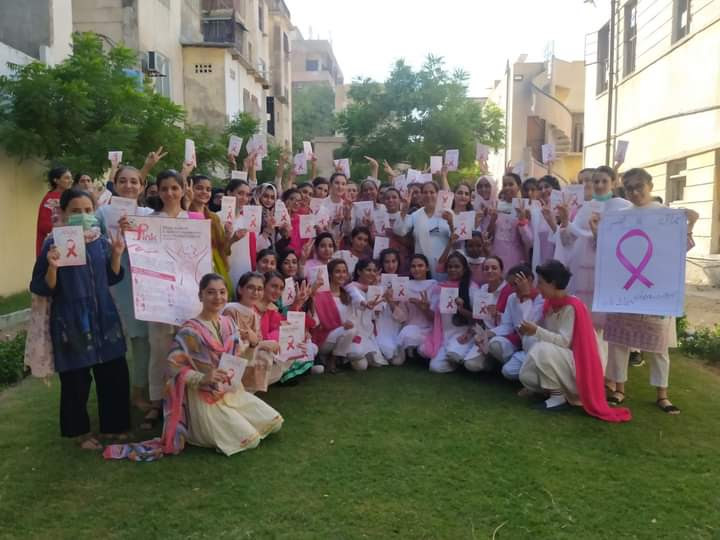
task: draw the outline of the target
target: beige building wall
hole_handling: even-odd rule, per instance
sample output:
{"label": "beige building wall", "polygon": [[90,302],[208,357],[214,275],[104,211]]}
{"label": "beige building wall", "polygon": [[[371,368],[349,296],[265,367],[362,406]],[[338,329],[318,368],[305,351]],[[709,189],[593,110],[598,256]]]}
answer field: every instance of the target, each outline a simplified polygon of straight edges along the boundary
{"label": "beige building wall", "polygon": [[38,207],[49,187],[44,180],[46,169],[41,163],[30,161],[19,162],[15,159],[8,156],[0,148],[0,213],[2,217],[5,231],[0,237],[0,253],[7,254],[0,263],[0,296],[8,296],[28,289],[34,263],[36,259],[35,248]]}
{"label": "beige building wall", "polygon": [[[573,181],[582,167],[582,148],[580,143],[584,102],[584,62],[567,62],[553,57],[546,62],[527,62],[524,54],[513,64],[509,64],[502,79],[497,80],[487,99],[503,110],[506,127],[506,147],[491,155],[488,161],[490,172],[498,178],[502,176],[507,160],[515,165],[522,163],[523,177],[533,176],[538,177],[550,173],[567,182]],[[542,163],[541,145],[549,142],[556,146],[557,159],[550,170]]]}
{"label": "beige building wall", "polygon": [[183,73],[184,70],[182,40],[202,41],[199,14],[199,0],[104,0],[100,2],[93,0],[72,0],[73,18],[73,28],[77,31],[92,31],[107,37],[114,43],[122,44],[139,52],[139,63],[148,51],[154,51],[163,55],[168,61],[169,97],[176,103],[184,105]]}
{"label": "beige building wall", "polygon": [[270,71],[271,85],[270,94],[274,97],[275,115],[275,139],[277,144],[287,148],[293,148],[292,125],[292,90],[291,67],[291,44],[290,37],[293,27],[290,17],[290,13],[283,0],[269,0],[269,8],[271,26],[270,31]]}
{"label": "beige building wall", "polygon": [[228,117],[226,107],[226,69],[229,69],[228,62],[230,55],[226,48],[195,47],[184,47],[184,72],[185,106],[188,122],[194,124],[205,124],[209,127],[220,129],[224,127]]}
{"label": "beige building wall", "polygon": [[[673,44],[673,12],[670,4],[638,0],[636,60],[635,71],[623,76],[624,46],[624,2],[620,10],[619,25],[619,78],[615,95],[618,113],[614,116],[612,149],[616,140],[627,140],[629,144],[626,161],[620,171],[635,167],[644,167],[653,175],[655,192],[667,202],[671,193],[667,190],[674,181],[667,176],[674,163],[684,166],[675,176],[684,178],[685,184],[682,198],[668,203],[673,207],[689,207],[701,214],[694,231],[696,247],[688,253],[688,280],[697,282],[720,284],[720,225],[717,187],[720,180],[720,15],[720,0],[711,0],[702,4],[691,2],[690,33]],[[585,141],[585,163],[590,166],[604,163],[607,119],[607,90],[598,95],[596,85],[598,65],[593,61],[586,68],[587,79]]]}

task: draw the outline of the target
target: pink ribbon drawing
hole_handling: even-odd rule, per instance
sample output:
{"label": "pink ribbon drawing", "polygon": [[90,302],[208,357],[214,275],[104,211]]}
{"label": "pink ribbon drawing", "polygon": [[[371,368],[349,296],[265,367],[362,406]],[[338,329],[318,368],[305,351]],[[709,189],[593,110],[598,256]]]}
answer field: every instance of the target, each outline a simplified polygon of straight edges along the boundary
{"label": "pink ribbon drawing", "polygon": [[[616,256],[619,261],[632,275],[625,284],[624,289],[629,290],[635,281],[639,281],[649,288],[655,284],[642,274],[643,271],[651,259],[653,252],[653,245],[651,240],[645,232],[639,229],[633,229],[624,234],[619,241],[616,248]],[[643,237],[647,242],[647,249],[639,265],[635,266],[623,255],[621,248],[622,244],[628,239],[633,237]]]}

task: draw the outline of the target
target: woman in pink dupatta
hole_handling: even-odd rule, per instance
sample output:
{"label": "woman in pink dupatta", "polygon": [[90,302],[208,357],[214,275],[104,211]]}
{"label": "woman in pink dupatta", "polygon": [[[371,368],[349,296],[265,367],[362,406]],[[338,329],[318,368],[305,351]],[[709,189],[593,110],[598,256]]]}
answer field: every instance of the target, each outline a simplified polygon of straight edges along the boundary
{"label": "woman in pink dupatta", "polygon": [[609,422],[625,422],[631,419],[630,410],[623,408],[610,408],[605,397],[603,367],[589,311],[580,299],[567,295],[565,289],[572,275],[560,261],[551,260],[536,268],[538,288],[545,299],[543,327],[524,320],[519,327],[519,333],[528,336],[534,336],[538,341],[530,349],[519,375],[521,383],[531,392],[549,395],[548,399],[538,405],[543,411],[557,411],[569,408],[569,404],[581,405],[588,414]]}
{"label": "woman in pink dupatta", "polygon": [[167,454],[179,454],[187,443],[202,447],[214,448],[227,456],[257,447],[262,439],[281,428],[283,419],[279,413],[260,399],[244,390],[241,379],[244,360],[239,357],[248,345],[241,339],[234,321],[221,313],[227,301],[227,288],[222,277],[215,274],[208,274],[201,279],[199,296],[203,306],[202,312],[182,326],[175,337],[168,359],[168,365],[172,378],[167,382],[164,404],[164,423],[162,437],[145,443],[108,446],[104,453],[106,459],[129,459],[139,461],[151,461]]}
{"label": "woman in pink dupatta", "polygon": [[520,177],[514,173],[508,173],[503,178],[503,189],[501,195],[501,200],[497,203],[497,207],[489,209],[490,220],[488,228],[493,240],[491,253],[501,258],[505,268],[509,268],[528,261],[529,248],[532,244],[532,235],[529,226],[529,212],[523,208],[513,209],[513,199],[520,197],[521,183]]}

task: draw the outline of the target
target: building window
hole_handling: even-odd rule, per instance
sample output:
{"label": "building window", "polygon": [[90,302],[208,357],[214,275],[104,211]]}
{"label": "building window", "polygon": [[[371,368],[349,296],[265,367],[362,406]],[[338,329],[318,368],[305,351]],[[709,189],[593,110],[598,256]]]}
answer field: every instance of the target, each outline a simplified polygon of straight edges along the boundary
{"label": "building window", "polygon": [[635,71],[637,35],[637,0],[630,0],[624,7],[624,62],[623,75],[627,76]]}
{"label": "building window", "polygon": [[686,177],[687,161],[684,159],[668,162],[667,167],[666,196],[666,203],[670,203],[684,200],[684,192],[686,184]]}
{"label": "building window", "polygon": [[264,10],[262,5],[259,5],[258,10],[258,26],[260,31],[263,32],[265,31]]}
{"label": "building window", "polygon": [[597,60],[597,71],[596,94],[600,94],[608,89],[609,79],[609,22],[599,30],[597,44],[598,49]]}
{"label": "building window", "polygon": [[319,61],[317,60],[306,60],[305,65],[305,70],[308,71],[319,71]]}
{"label": "building window", "polygon": [[212,65],[213,64],[195,64],[194,66],[194,70],[195,74],[213,73],[211,72],[213,72]]}
{"label": "building window", "polygon": [[285,54],[290,54],[290,50],[289,39],[287,33],[283,32],[283,49]]}
{"label": "building window", "polygon": [[266,126],[267,133],[274,136],[275,134],[275,102],[274,97],[268,96],[266,99],[267,125]]}
{"label": "building window", "polygon": [[690,19],[690,8],[691,0],[674,0],[673,13],[673,28],[672,39],[673,43],[681,39],[689,33]]}

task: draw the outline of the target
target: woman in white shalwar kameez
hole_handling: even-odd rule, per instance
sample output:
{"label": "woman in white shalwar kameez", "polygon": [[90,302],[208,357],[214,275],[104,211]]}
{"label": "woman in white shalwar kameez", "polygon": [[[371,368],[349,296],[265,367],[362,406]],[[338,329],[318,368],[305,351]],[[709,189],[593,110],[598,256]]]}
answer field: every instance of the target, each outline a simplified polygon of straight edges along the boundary
{"label": "woman in white shalwar kameez", "polygon": [[354,369],[366,369],[368,365],[374,367],[388,366],[388,362],[382,357],[375,335],[375,307],[382,301],[382,297],[368,298],[369,286],[377,282],[377,267],[374,261],[364,259],[358,262],[354,274],[354,281],[345,287],[352,301],[352,311],[351,320],[354,325],[353,329],[355,336],[348,348],[347,358],[353,365]]}
{"label": "woman in white shalwar kameez", "polygon": [[519,331],[523,336],[537,339],[536,343],[531,347],[520,373],[520,380],[528,391],[549,396],[547,400],[536,407],[545,411],[556,411],[568,408],[568,404],[581,405],[588,414],[609,422],[623,422],[631,420],[630,410],[609,407],[604,392],[603,368],[589,312],[580,299],[564,293],[571,275],[561,261],[551,260],[535,269],[538,276],[538,288],[545,299],[544,308],[544,322],[541,326],[529,321],[523,321],[519,326]]}
{"label": "woman in white shalwar kameez", "polygon": [[417,254],[410,259],[410,280],[407,287],[410,298],[407,302],[392,303],[393,307],[392,315],[401,328],[397,336],[397,346],[398,350],[392,361],[393,365],[400,365],[405,362],[408,352],[413,352],[420,347],[433,328],[433,314],[430,308],[430,302],[431,294],[437,282],[430,278],[428,259],[423,255]]}
{"label": "woman in white shalwar kameez", "polygon": [[[449,281],[441,283],[434,288],[431,300],[431,309],[435,314],[432,333],[428,336],[419,351],[425,357],[430,358],[430,371],[437,373],[448,373],[456,370],[459,366],[464,364],[467,355],[473,346],[472,313],[472,298],[478,287],[472,283],[469,265],[462,254],[455,252],[448,257],[446,265]],[[457,313],[453,314],[440,313],[439,303],[442,288],[458,288],[459,294],[456,301],[457,307]]]}
{"label": "woman in white shalwar kameez", "polygon": [[[376,341],[385,360],[395,365],[399,365],[399,360],[398,337],[401,329],[400,322],[393,316],[394,306],[397,304],[393,302],[391,298],[387,298],[376,307],[375,313],[376,319]],[[400,266],[400,257],[399,252],[395,249],[390,248],[382,250],[379,256],[379,274],[398,274]]]}

